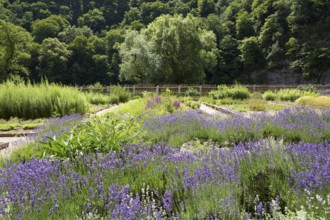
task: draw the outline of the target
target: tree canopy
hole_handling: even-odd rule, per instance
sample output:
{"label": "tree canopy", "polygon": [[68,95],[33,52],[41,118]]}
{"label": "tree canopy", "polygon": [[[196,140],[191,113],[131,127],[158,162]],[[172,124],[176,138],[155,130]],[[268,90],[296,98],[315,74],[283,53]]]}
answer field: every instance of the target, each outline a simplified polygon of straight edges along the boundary
{"label": "tree canopy", "polygon": [[[183,0],[179,1],[169,0],[97,0],[90,1],[38,0],[0,0],[0,82],[14,74],[37,82],[45,75],[51,80],[69,84],[77,84],[82,85],[100,82],[105,84],[122,82],[127,83],[141,82],[160,83],[232,83],[237,81],[243,83],[263,82],[270,83],[267,76],[284,70],[293,76],[311,82],[323,83],[330,72],[330,0],[324,0]],[[49,56],[54,59],[49,61]]]}

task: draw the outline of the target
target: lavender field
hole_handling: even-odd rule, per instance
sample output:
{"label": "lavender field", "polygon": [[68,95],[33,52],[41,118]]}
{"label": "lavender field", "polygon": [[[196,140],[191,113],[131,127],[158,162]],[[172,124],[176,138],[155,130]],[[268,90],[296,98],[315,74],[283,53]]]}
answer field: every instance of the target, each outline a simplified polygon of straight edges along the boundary
{"label": "lavender field", "polygon": [[280,111],[273,115],[262,113],[248,118],[241,116],[226,118],[211,116],[198,111],[182,111],[178,109],[170,114],[158,115],[146,114],[135,117],[125,114],[110,114],[100,118],[84,120],[78,115],[50,121],[47,126],[28,146],[12,156],[11,160],[3,161],[0,167],[0,219],[242,219],[330,219],[330,111],[318,111],[308,108],[294,108]]}

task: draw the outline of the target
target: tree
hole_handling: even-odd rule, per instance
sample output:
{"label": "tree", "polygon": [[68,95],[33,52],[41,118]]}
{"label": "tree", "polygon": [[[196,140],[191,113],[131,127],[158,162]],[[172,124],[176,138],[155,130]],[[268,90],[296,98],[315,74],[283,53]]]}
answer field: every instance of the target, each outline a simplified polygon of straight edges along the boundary
{"label": "tree", "polygon": [[148,83],[153,81],[153,75],[155,75],[155,71],[157,67],[157,63],[159,59],[158,55],[151,52],[149,48],[150,48],[149,44],[146,40],[142,34],[140,34],[136,31],[130,31],[126,36],[125,41],[120,47],[120,55],[122,62],[120,66],[120,73],[119,77],[121,81],[135,82],[139,83],[144,82],[148,82]]}
{"label": "tree", "polygon": [[34,40],[39,43],[41,43],[44,39],[49,38],[53,38],[57,37],[58,33],[59,33],[64,30],[65,27],[69,26],[69,23],[65,19],[60,16],[55,15],[51,15],[51,16],[45,19],[35,21],[32,25],[32,35],[34,36]]}
{"label": "tree", "polygon": [[258,40],[256,37],[250,37],[242,40],[240,45],[239,48],[241,52],[241,60],[243,64],[245,72],[249,74],[253,71],[257,70],[263,67],[264,61],[265,60],[259,45]]}
{"label": "tree", "polygon": [[87,13],[81,16],[78,20],[78,24],[80,27],[87,26],[93,30],[95,32],[100,32],[103,28],[104,30],[106,22],[103,14],[103,12],[98,9],[94,9],[92,10],[91,10]]}
{"label": "tree", "polygon": [[[120,52],[122,59],[122,69],[120,74],[121,78],[128,79],[133,79],[139,75],[144,77],[139,77],[142,81],[147,79],[145,76],[151,75],[149,79],[156,83],[201,83],[204,79],[206,70],[211,71],[216,64],[217,49],[216,46],[216,38],[214,33],[209,31],[203,30],[199,27],[200,19],[189,16],[185,18],[181,16],[173,16],[165,15],[159,17],[153,22],[148,27],[135,37],[130,34],[121,48]],[[132,76],[126,69],[133,69],[136,64],[139,68],[138,73]]]}
{"label": "tree", "polygon": [[39,53],[39,58],[38,56],[39,63],[38,67],[39,71],[39,76],[41,77],[45,76],[51,82],[56,82],[71,83],[71,79],[68,73],[68,68],[67,64],[70,57],[72,53],[72,51],[68,49],[68,45],[60,41],[56,38],[48,38],[43,40]]}
{"label": "tree", "polygon": [[23,74],[28,74],[28,70],[26,66],[26,62],[30,57],[28,48],[31,41],[31,37],[29,33],[25,29],[2,20],[0,20],[0,77],[0,81],[7,79],[10,75]]}
{"label": "tree", "polygon": [[237,39],[243,39],[247,37],[253,36],[255,33],[253,26],[253,22],[248,12],[244,11],[238,14],[236,21],[236,25]]}
{"label": "tree", "polygon": [[198,0],[198,10],[201,17],[206,17],[210,14],[215,13],[215,5],[214,0]]}

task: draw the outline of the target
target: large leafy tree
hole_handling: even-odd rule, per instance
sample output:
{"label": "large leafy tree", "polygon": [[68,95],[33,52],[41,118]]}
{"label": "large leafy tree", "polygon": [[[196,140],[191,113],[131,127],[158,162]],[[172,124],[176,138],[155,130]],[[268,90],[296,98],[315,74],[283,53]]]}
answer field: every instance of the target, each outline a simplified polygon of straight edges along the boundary
{"label": "large leafy tree", "polygon": [[[135,78],[125,70],[128,69],[133,69],[135,65],[139,65],[141,73],[145,72],[150,75],[149,80],[156,83],[200,83],[204,81],[206,70],[211,71],[216,64],[217,57],[216,38],[214,33],[200,28],[199,29],[200,19],[189,16],[185,18],[181,16],[173,16],[165,15],[159,17],[140,33],[126,39],[121,49],[122,63],[121,78],[131,80]],[[134,56],[135,51],[139,52],[143,51],[149,55]],[[142,77],[141,81],[146,81]],[[139,57],[142,59],[137,59]]]}
{"label": "large leafy tree", "polygon": [[2,20],[0,20],[0,77],[0,81],[4,80],[11,75],[22,74],[28,74],[27,62],[30,57],[29,50],[28,48],[31,41],[31,37],[29,33],[23,28]]}
{"label": "large leafy tree", "polygon": [[69,49],[67,44],[61,42],[56,38],[48,38],[42,41],[39,53],[39,58],[38,56],[39,63],[38,67],[39,71],[39,77],[45,77],[51,82],[56,82],[71,83],[71,78],[68,74],[68,61],[73,52]]}

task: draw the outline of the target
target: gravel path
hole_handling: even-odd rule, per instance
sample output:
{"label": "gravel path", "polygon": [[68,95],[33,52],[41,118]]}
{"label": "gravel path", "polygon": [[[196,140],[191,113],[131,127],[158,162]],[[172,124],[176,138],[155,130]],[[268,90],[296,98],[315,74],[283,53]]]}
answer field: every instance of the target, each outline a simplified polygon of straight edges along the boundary
{"label": "gravel path", "polygon": [[224,117],[228,117],[228,115],[224,113],[218,111],[203,104],[201,104],[199,109],[204,112],[211,115],[215,115]]}

